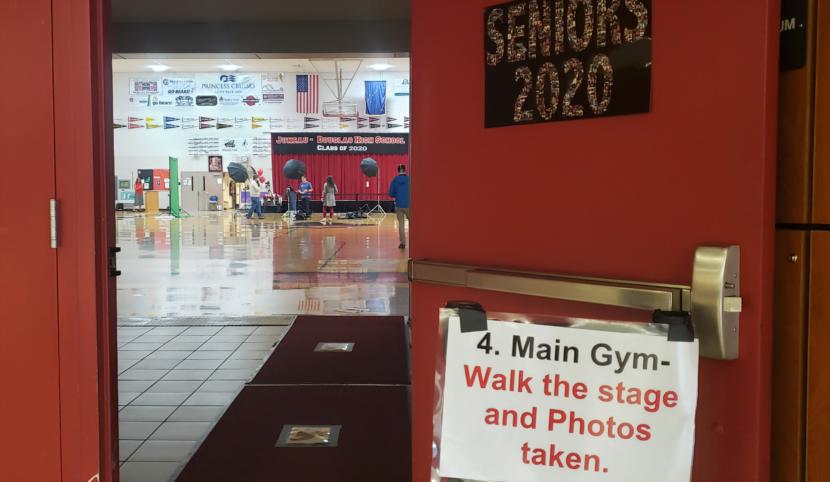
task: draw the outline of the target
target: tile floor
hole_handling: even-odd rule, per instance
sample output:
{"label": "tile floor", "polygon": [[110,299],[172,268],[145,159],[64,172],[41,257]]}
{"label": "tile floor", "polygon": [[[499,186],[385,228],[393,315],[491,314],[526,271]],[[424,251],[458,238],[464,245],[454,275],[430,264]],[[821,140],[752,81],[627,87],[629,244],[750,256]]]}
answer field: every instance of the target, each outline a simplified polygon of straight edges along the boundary
{"label": "tile floor", "polygon": [[290,326],[261,326],[122,326],[118,328],[119,396],[119,441],[122,482],[160,482],[172,480],[246,382],[252,377]]}

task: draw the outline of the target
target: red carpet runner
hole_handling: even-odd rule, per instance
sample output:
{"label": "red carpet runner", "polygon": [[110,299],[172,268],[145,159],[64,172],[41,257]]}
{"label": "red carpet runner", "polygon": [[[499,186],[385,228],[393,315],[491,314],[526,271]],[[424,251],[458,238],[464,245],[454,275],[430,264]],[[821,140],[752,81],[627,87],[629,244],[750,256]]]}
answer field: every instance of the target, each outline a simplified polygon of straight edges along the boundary
{"label": "red carpet runner", "polygon": [[[410,402],[406,328],[401,317],[332,317],[300,316],[255,378],[241,391],[177,478],[177,482],[407,482],[411,480]],[[339,437],[335,447],[277,446],[285,425],[339,426]],[[314,352],[318,342],[354,343],[353,352]]]}

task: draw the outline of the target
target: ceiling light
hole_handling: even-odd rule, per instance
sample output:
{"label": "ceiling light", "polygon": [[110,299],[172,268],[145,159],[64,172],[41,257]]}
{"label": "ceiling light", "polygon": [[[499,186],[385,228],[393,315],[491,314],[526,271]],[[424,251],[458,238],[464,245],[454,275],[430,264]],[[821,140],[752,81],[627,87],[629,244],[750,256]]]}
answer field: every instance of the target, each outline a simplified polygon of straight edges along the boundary
{"label": "ceiling light", "polygon": [[146,66],[155,72],[163,72],[169,70],[170,68],[169,66],[161,64],[154,64]]}
{"label": "ceiling light", "polygon": [[386,63],[376,63],[369,66],[372,69],[378,71],[383,71],[388,70],[394,67],[393,65]]}
{"label": "ceiling light", "polygon": [[219,65],[217,67],[224,71],[235,71],[241,69],[241,66],[231,63],[228,63]]}

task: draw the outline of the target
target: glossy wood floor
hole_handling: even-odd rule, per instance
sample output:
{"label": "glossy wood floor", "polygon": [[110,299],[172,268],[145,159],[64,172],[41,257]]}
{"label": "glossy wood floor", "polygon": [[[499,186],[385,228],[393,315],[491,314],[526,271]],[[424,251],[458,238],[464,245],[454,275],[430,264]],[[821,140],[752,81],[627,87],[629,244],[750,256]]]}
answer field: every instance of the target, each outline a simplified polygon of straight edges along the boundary
{"label": "glossy wood floor", "polygon": [[147,320],[153,322],[203,318],[226,322],[232,319],[297,314],[332,314],[353,313],[407,315],[409,293],[406,272],[407,250],[398,249],[397,223],[394,215],[361,220],[337,220],[331,225],[321,225],[317,214],[308,222],[288,222],[280,215],[267,215],[264,220],[249,220],[234,212],[211,212],[179,220],[166,215],[120,214],[117,219],[118,242],[123,251],[118,256],[118,268],[124,273],[118,279],[118,311],[120,322]]}

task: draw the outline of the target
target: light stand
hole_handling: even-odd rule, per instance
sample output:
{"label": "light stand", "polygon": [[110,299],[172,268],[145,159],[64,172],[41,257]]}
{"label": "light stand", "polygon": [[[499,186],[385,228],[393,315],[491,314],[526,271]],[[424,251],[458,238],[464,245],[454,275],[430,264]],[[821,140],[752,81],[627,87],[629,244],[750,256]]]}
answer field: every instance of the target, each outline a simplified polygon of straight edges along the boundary
{"label": "light stand", "polygon": [[387,213],[385,211],[382,207],[380,203],[379,180],[379,176],[378,178],[376,192],[376,206],[372,208],[372,209],[368,211],[367,215],[377,214],[381,214],[385,217]]}

